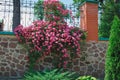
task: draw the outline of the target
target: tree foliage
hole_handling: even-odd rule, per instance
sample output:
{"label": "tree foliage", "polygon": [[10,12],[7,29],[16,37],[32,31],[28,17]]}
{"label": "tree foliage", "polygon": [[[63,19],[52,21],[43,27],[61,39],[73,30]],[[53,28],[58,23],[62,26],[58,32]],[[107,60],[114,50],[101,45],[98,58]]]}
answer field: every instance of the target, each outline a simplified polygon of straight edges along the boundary
{"label": "tree foliage", "polygon": [[118,15],[116,16],[120,17],[120,2],[111,0],[109,1],[110,0],[106,0],[104,7],[103,5],[103,10],[101,16],[100,24],[99,29],[99,36],[101,37],[105,37],[109,38],[110,34],[110,31],[112,23],[114,16],[114,15]]}
{"label": "tree foliage", "polygon": [[43,20],[44,16],[44,11],[43,4],[43,0],[38,0],[34,7],[34,13],[37,19],[42,20]]}
{"label": "tree foliage", "polygon": [[112,26],[111,31],[109,42],[109,44],[106,56],[106,60],[105,71],[106,75],[105,76],[105,80],[120,80],[120,19],[116,16],[115,15]]}

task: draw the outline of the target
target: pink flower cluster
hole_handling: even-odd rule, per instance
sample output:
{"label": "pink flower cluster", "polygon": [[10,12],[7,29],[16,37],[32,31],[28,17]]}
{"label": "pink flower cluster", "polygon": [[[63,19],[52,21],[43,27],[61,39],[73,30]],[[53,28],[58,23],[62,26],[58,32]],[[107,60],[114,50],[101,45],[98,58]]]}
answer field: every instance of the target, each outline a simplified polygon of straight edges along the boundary
{"label": "pink flower cluster", "polygon": [[[22,24],[15,28],[14,33],[15,31],[16,36],[19,41],[20,42],[27,45],[29,48],[30,52],[34,52],[37,51],[41,53],[43,54],[41,55],[46,55],[54,53],[55,54],[60,55],[60,60],[64,60],[63,63],[65,67],[66,63],[67,65],[66,58],[70,58],[75,56],[79,54],[80,52],[80,46],[79,41],[80,43],[81,38],[83,35],[83,30],[82,32],[79,28],[73,27],[69,27],[66,22],[62,22],[57,18],[61,18],[60,14],[55,16],[55,12],[52,17],[55,20],[45,21],[37,21],[33,22],[33,24],[28,27],[23,28]],[[61,15],[65,15],[69,12],[65,11],[67,10],[61,9],[62,7],[60,3],[58,2],[55,3],[54,1],[52,2],[44,2],[45,7],[46,5],[46,10],[53,10],[55,9],[51,6],[49,5],[54,5],[55,8],[63,14]],[[48,18],[50,17],[47,17],[51,14],[49,14],[45,17]],[[63,19],[63,16],[62,17]]]}
{"label": "pink flower cluster", "polygon": [[44,6],[45,15],[47,19],[53,21],[53,20],[60,21],[64,21],[64,19],[68,14],[69,16],[70,11],[66,9],[63,8],[63,4],[56,0],[57,1],[53,1],[51,0],[49,1],[44,1],[44,4],[45,8]]}

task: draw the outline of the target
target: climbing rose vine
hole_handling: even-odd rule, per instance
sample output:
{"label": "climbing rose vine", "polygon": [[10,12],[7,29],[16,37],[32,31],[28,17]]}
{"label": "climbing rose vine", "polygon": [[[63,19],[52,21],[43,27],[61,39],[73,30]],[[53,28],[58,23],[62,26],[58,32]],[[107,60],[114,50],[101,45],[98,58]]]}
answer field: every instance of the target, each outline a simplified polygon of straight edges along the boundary
{"label": "climbing rose vine", "polygon": [[15,28],[14,33],[15,33],[17,38],[20,43],[24,44],[29,51],[28,57],[30,64],[31,64],[35,63],[38,59],[44,56],[52,54],[50,55],[52,55],[54,59],[53,62],[54,66],[59,67],[66,67],[68,59],[71,59],[79,55],[80,53],[80,41],[81,41],[83,36],[85,36],[83,31],[80,29],[76,27],[70,26],[68,26],[64,19],[66,15],[67,15],[71,12],[68,10],[63,9],[61,3],[60,5],[59,1],[46,1],[44,2],[45,20],[38,21],[34,21],[29,27],[24,27],[21,25]]}

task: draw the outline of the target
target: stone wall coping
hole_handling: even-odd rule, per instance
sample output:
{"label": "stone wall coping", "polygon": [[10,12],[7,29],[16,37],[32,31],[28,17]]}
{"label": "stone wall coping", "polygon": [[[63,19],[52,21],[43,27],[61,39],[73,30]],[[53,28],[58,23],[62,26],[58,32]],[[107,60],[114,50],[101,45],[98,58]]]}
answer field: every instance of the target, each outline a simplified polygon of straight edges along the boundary
{"label": "stone wall coping", "polygon": [[84,42],[87,43],[108,43],[110,41],[86,41],[88,42]]}
{"label": "stone wall coping", "polygon": [[99,40],[102,41],[108,41],[109,39],[110,38],[99,37]]}
{"label": "stone wall coping", "polygon": [[0,31],[0,36],[1,34],[4,35],[14,35],[14,32],[2,31]]}
{"label": "stone wall coping", "polygon": [[110,41],[99,41],[97,42],[104,43],[108,43]]}

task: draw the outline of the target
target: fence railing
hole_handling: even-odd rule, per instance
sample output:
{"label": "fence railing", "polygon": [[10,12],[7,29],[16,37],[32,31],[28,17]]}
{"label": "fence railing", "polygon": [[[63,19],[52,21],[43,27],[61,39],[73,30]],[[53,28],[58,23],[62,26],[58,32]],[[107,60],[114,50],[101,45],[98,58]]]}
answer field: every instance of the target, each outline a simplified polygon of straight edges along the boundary
{"label": "fence railing", "polygon": [[[13,21],[13,1],[11,0],[0,0],[0,19],[3,20],[4,31],[12,31]],[[20,20],[22,25],[24,26],[28,26],[29,25],[35,20],[36,20],[36,18],[34,14],[34,6],[36,2],[33,0],[20,0],[21,2],[20,1],[21,7],[21,12],[20,10],[21,14],[20,12],[21,16],[21,20]],[[66,19],[66,21],[67,21],[69,25],[79,26],[80,25],[79,21],[80,23],[80,18],[78,17],[76,18],[75,16],[74,20],[74,21],[69,20],[71,19]],[[71,10],[74,17],[76,14],[77,11],[75,6],[73,5],[65,5],[67,9]]]}
{"label": "fence railing", "polygon": [[[12,31],[13,21],[13,0],[0,0],[0,19],[3,20],[4,28],[3,27],[4,31]],[[21,7],[21,20],[20,20],[22,25],[27,26],[28,26],[35,20],[36,20],[34,13],[34,6],[36,2],[35,1],[37,0],[33,1],[35,0],[21,0],[20,5],[21,5],[20,9]],[[66,20],[70,26],[71,25],[79,26],[79,21],[80,23],[79,19],[80,21],[79,17],[78,17],[74,19],[74,22],[69,19],[66,19]],[[76,15],[76,11],[77,11],[74,5],[65,5],[67,9],[71,10],[73,14],[74,17]]]}

